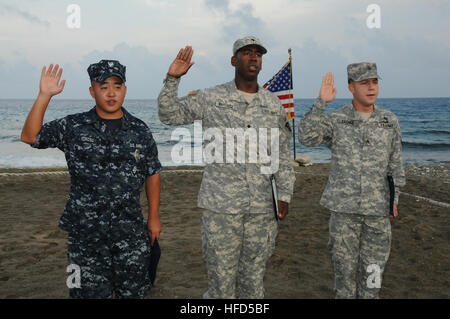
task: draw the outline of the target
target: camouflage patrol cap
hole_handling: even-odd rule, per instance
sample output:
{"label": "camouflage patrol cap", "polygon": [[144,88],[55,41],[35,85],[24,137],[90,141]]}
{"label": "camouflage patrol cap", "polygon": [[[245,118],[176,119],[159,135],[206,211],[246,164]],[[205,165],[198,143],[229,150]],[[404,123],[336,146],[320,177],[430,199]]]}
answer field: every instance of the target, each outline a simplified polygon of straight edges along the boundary
{"label": "camouflage patrol cap", "polygon": [[377,68],[376,63],[364,62],[360,63],[356,63],[350,64],[347,67],[348,76],[348,80],[351,80],[356,82],[361,81],[368,79],[373,78],[381,79],[377,72]]}
{"label": "camouflage patrol cap", "polygon": [[103,82],[109,77],[114,76],[118,76],[124,83],[126,80],[125,74],[126,70],[126,67],[122,65],[119,61],[115,60],[101,60],[100,62],[96,63],[90,65],[87,70],[91,81],[99,82]]}
{"label": "camouflage patrol cap", "polygon": [[236,52],[242,48],[249,45],[255,45],[261,48],[262,54],[263,54],[267,53],[267,49],[263,46],[262,42],[257,38],[252,36],[246,36],[246,37],[236,40],[233,46],[233,55],[236,55]]}

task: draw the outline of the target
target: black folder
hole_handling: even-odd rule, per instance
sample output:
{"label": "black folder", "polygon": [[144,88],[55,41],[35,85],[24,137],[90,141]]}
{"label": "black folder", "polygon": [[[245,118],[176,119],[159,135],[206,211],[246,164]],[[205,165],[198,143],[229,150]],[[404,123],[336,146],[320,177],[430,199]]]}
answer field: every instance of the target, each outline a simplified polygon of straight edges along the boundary
{"label": "black folder", "polygon": [[393,177],[390,175],[387,176],[389,186],[390,200],[390,206],[389,211],[390,215],[394,216],[393,205],[394,207],[395,191],[395,187]]}
{"label": "black folder", "polygon": [[274,211],[275,218],[278,222],[279,218],[278,212],[279,214],[278,205],[278,197],[276,183],[274,175],[271,175],[270,177],[270,181],[271,185],[272,195],[274,210]]}

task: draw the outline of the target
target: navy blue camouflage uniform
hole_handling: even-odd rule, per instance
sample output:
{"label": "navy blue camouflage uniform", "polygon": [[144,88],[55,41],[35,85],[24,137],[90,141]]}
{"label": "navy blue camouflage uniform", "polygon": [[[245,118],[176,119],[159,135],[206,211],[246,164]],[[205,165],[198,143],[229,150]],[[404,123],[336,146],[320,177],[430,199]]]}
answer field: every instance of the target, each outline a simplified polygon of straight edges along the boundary
{"label": "navy blue camouflage uniform", "polygon": [[105,121],[98,116],[94,107],[91,111],[71,115],[46,123],[38,134],[36,141],[32,146],[36,148],[58,148],[64,152],[70,174],[71,186],[64,212],[59,222],[59,227],[68,232],[68,264],[78,265],[81,270],[81,288],[70,288],[70,298],[147,298],[150,287],[148,272],[150,241],[140,205],[140,193],[146,178],[161,171],[156,144],[149,129],[145,123],[133,116],[124,109],[120,127],[114,132],[108,130]]}

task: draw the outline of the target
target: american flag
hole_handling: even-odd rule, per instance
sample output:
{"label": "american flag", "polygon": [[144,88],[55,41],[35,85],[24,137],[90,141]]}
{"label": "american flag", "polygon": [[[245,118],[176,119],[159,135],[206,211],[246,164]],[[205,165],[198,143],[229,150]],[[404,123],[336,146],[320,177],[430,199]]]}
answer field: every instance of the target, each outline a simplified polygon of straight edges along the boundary
{"label": "american flag", "polygon": [[263,86],[263,88],[275,93],[280,100],[286,112],[289,119],[295,119],[293,95],[292,91],[293,87],[291,73],[291,62],[289,61],[284,65],[280,71],[267,82]]}

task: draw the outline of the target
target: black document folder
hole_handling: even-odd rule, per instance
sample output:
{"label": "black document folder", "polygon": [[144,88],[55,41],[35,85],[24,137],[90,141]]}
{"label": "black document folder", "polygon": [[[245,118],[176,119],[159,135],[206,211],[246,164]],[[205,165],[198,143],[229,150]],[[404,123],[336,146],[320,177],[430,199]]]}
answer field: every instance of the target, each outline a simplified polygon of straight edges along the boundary
{"label": "black document folder", "polygon": [[394,207],[395,192],[395,188],[394,181],[392,176],[388,175],[387,177],[389,186],[390,200],[390,206],[389,211],[390,215],[394,216],[393,205]]}
{"label": "black document folder", "polygon": [[272,195],[274,211],[275,218],[278,222],[279,218],[278,212],[279,214],[278,205],[278,199],[277,188],[275,179],[274,175],[271,175],[270,178],[271,187],[272,191]]}

